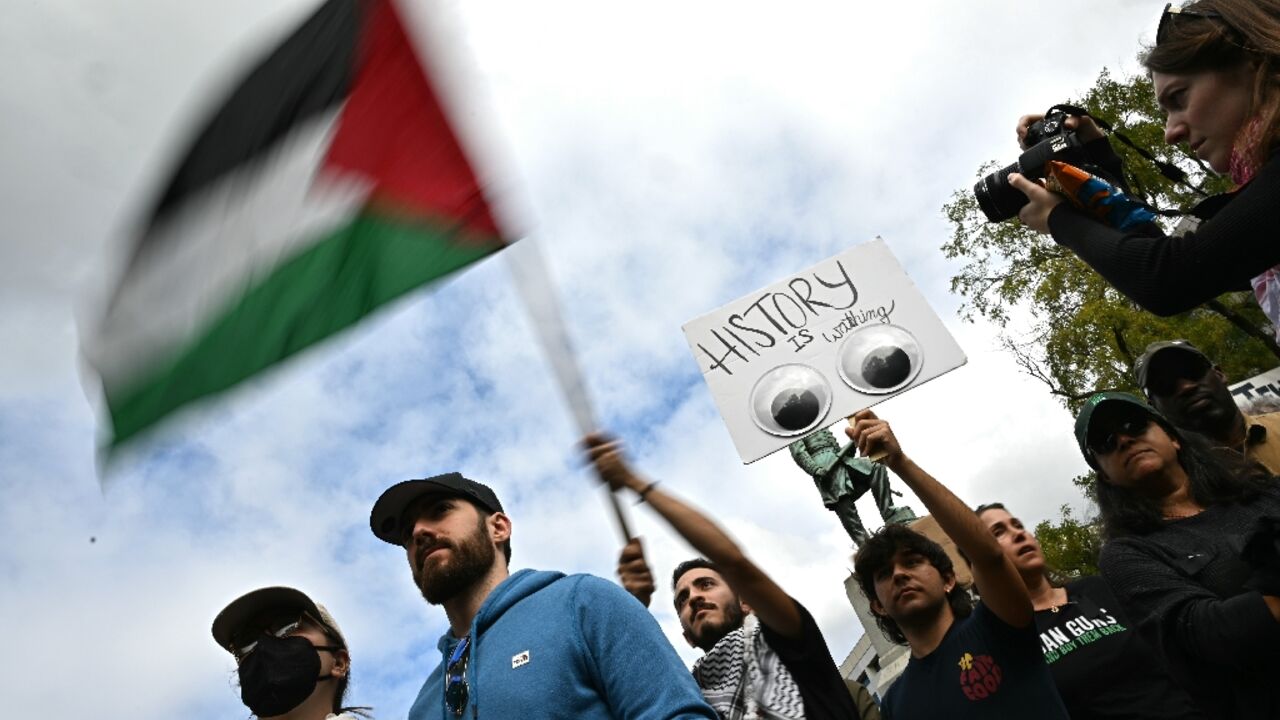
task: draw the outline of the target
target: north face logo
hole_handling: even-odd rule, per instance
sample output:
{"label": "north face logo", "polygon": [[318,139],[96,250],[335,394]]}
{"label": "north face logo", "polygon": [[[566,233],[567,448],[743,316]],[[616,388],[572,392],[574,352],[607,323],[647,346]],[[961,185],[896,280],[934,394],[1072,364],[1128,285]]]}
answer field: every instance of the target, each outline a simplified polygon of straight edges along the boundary
{"label": "north face logo", "polygon": [[512,669],[520,667],[528,663],[530,659],[530,652],[527,650],[512,656]]}

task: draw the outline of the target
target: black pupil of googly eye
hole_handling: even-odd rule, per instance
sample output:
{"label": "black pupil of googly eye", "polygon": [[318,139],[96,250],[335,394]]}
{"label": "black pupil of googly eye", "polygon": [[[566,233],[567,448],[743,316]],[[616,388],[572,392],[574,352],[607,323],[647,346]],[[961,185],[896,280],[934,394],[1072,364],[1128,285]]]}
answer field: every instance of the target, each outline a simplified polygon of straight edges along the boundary
{"label": "black pupil of googly eye", "polygon": [[903,349],[895,346],[882,346],[869,352],[862,365],[862,374],[868,383],[878,388],[891,388],[900,384],[907,378],[911,371],[911,360]]}
{"label": "black pupil of googly eye", "polygon": [[779,426],[787,430],[800,430],[810,425],[816,419],[820,409],[820,402],[818,398],[811,390],[805,389],[799,390],[789,389],[776,397],[771,405],[772,416]]}
{"label": "black pupil of googly eye", "polygon": [[799,435],[818,426],[830,409],[832,397],[830,384],[815,368],[802,364],[786,364],[774,368],[765,373],[758,379],[749,396],[751,418],[759,428],[770,434],[788,437]]}
{"label": "black pupil of googly eye", "polygon": [[897,392],[909,386],[923,365],[922,349],[914,336],[902,327],[888,324],[874,324],[858,328],[845,339],[837,352],[837,368],[841,378],[845,383],[858,392],[875,395]]}

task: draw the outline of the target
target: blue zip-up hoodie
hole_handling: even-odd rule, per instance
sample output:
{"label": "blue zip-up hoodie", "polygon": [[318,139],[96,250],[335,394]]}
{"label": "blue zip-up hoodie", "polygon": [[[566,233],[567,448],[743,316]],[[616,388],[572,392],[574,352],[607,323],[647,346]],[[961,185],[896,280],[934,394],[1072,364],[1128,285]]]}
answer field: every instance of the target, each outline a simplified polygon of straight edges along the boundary
{"label": "blue zip-up hoodie", "polygon": [[[468,707],[463,717],[489,720],[546,718],[652,720],[675,718],[716,718],[690,674],[647,610],[620,587],[593,575],[527,570],[517,571],[496,587],[485,600],[472,623],[470,656],[466,671]],[[458,639],[447,631],[437,644],[443,659],[428,677],[409,713],[409,720],[450,720],[455,717],[446,708],[443,684],[445,664]]]}

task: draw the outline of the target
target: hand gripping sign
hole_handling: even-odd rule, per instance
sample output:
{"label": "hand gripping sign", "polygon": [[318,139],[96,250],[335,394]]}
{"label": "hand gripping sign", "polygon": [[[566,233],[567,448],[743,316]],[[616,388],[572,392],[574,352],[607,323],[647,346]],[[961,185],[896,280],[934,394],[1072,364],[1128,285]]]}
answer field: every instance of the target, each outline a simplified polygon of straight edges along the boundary
{"label": "hand gripping sign", "polygon": [[833,422],[921,384],[966,363],[965,355],[879,237],[794,274],[683,325],[683,331],[743,462],[749,464]]}

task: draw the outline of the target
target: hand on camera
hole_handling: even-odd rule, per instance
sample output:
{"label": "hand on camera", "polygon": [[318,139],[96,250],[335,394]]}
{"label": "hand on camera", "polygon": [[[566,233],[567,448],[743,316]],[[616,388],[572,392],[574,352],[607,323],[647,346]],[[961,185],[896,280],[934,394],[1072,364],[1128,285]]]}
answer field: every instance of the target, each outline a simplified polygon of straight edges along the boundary
{"label": "hand on camera", "polygon": [[[1087,143],[1105,136],[1090,116],[1068,116],[1064,124],[1068,130],[1075,130],[1079,139],[1082,143]],[[1025,141],[1028,128],[1034,123],[1043,119],[1045,114],[1039,113],[1025,115],[1019,118],[1016,129],[1016,134],[1019,146],[1024,150],[1029,149]]]}
{"label": "hand on camera", "polygon": [[1010,186],[1020,191],[1028,197],[1029,201],[1019,212],[1018,217],[1024,225],[1042,234],[1049,234],[1048,218],[1053,209],[1064,200],[1062,196],[1048,190],[1039,182],[1030,180],[1018,173],[1013,173],[1008,176],[1008,182]]}

